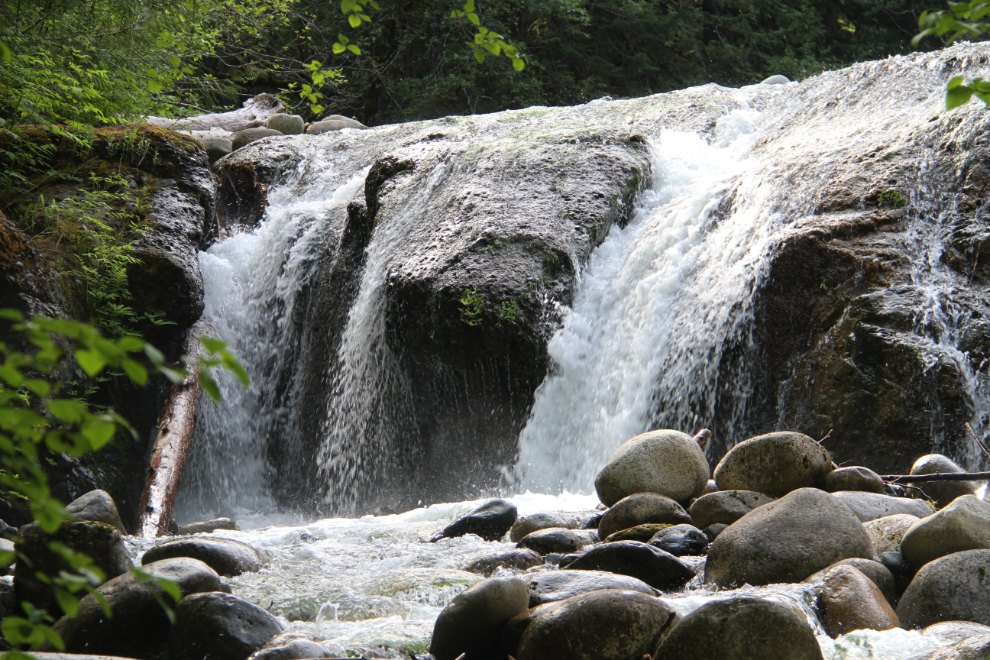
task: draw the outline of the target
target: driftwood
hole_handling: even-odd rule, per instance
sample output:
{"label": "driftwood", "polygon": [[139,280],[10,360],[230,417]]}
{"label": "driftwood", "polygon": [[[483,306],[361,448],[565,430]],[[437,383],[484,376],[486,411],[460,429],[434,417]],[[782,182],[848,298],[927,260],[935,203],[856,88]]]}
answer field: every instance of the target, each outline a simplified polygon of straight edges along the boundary
{"label": "driftwood", "polygon": [[910,483],[930,481],[958,481],[990,479],[990,472],[976,472],[972,473],[936,473],[921,475],[887,475],[881,476],[882,480],[889,483]]}
{"label": "driftwood", "polygon": [[[193,372],[181,382],[170,387],[159,422],[159,431],[150,460],[149,475],[140,501],[138,518],[134,526],[135,535],[152,538],[163,535],[171,518],[183,471],[192,441],[201,390],[197,375]],[[187,355],[194,358],[203,351],[197,336],[204,334],[211,335],[215,334],[208,325],[201,321],[188,331],[185,347]]]}
{"label": "driftwood", "polygon": [[223,113],[213,113],[178,119],[161,118],[150,116],[143,118],[147,123],[176,131],[187,132],[198,138],[214,135],[220,136],[232,134],[244,129],[263,126],[266,120],[276,114],[284,113],[285,109],[280,100],[270,94],[261,94],[245,101],[243,108]]}

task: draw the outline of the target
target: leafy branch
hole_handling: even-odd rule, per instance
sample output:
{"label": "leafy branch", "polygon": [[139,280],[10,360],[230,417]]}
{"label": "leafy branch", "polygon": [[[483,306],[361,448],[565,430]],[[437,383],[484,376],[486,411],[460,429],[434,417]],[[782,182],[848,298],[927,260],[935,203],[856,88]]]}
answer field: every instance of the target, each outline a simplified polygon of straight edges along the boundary
{"label": "leafy branch", "polygon": [[[923,38],[932,35],[942,37],[948,36],[950,42],[966,37],[978,37],[990,33],[990,23],[983,20],[990,15],[990,0],[972,0],[971,2],[949,3],[949,10],[922,13],[919,19],[919,28],[921,32],[912,39],[912,44],[917,46]],[[969,78],[962,76],[955,76],[948,81],[946,89],[946,109],[951,110],[966,103],[974,96],[990,106],[990,82],[979,77]]]}

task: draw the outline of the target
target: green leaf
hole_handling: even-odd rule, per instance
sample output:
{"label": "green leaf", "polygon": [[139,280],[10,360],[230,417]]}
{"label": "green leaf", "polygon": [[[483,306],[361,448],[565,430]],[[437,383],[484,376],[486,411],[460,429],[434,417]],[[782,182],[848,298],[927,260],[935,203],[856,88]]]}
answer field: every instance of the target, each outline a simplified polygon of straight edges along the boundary
{"label": "green leaf", "polygon": [[0,365],[0,378],[1,378],[12,386],[17,387],[21,385],[24,381],[23,375],[14,367],[8,364]]}
{"label": "green leaf", "polygon": [[359,16],[361,21],[370,23],[371,21],[371,17],[365,14],[360,14]]}
{"label": "green leaf", "polygon": [[128,352],[136,352],[141,350],[145,347],[145,342],[141,338],[133,336],[123,336],[118,342],[118,346],[121,351]]}
{"label": "green leaf", "polygon": [[78,602],[74,596],[64,590],[58,589],[56,592],[56,598],[60,607],[65,614],[71,618],[75,616],[79,609],[79,605]]}
{"label": "green leaf", "polygon": [[352,45],[348,45],[347,48],[349,51],[356,55],[361,55],[361,51],[358,46]]}
{"label": "green leaf", "polygon": [[951,110],[968,102],[974,93],[973,89],[964,85],[961,85],[947,90],[945,102],[946,104],[946,110]]}
{"label": "green leaf", "polygon": [[464,12],[475,12],[475,5],[474,0],[466,0],[466,1],[463,7]]}
{"label": "green leaf", "polygon": [[75,354],[76,360],[84,371],[91,377],[97,375],[103,368],[106,364],[105,356],[100,351],[88,349],[76,349]]}
{"label": "green leaf", "polygon": [[470,22],[477,26],[480,26],[480,19],[477,14],[472,12],[466,14]]}
{"label": "green leaf", "polygon": [[23,386],[38,396],[44,398],[51,392],[51,384],[42,379],[31,379],[24,381]]}
{"label": "green leaf", "polygon": [[156,365],[161,365],[164,361],[164,355],[156,348],[153,345],[145,343],[144,347],[144,351],[147,357]]}
{"label": "green leaf", "polygon": [[160,366],[159,369],[163,375],[164,375],[174,384],[181,383],[188,374],[185,370],[178,370],[170,368],[164,366]]}
{"label": "green leaf", "polygon": [[339,43],[334,43],[332,47],[332,49],[334,54],[338,54],[342,53],[346,50],[345,46]]}
{"label": "green leaf", "polygon": [[512,60],[513,68],[517,71],[521,71],[524,69],[525,65],[524,61],[520,58],[516,58]]}
{"label": "green leaf", "polygon": [[121,365],[124,371],[133,382],[140,386],[146,385],[148,378],[148,371],[139,363],[130,359],[126,359],[122,361]]}
{"label": "green leaf", "polygon": [[201,372],[199,375],[200,384],[203,390],[216,402],[222,401],[222,397],[218,386],[215,380],[206,372]]}
{"label": "green leaf", "polygon": [[341,0],[341,8],[342,12],[346,14],[355,11],[357,8],[357,0]]}
{"label": "green leaf", "polygon": [[177,57],[173,55],[168,57],[168,61],[174,69],[178,69],[181,65],[181,60]]}
{"label": "green leaf", "polygon": [[475,57],[479,63],[484,63],[484,61],[485,57],[483,51],[480,49],[475,49],[474,52]]}
{"label": "green leaf", "polygon": [[244,387],[248,387],[250,382],[249,376],[246,370],[236,359],[233,355],[226,351],[221,354],[221,356],[224,366],[235,374]]}
{"label": "green leaf", "polygon": [[45,407],[56,417],[62,421],[71,424],[76,424],[81,423],[84,418],[88,413],[88,408],[86,404],[80,401],[65,399],[52,399],[44,402]]}
{"label": "green leaf", "polygon": [[90,442],[94,450],[99,449],[112,439],[116,430],[116,426],[112,422],[101,420],[87,425],[82,428],[82,433]]}
{"label": "green leaf", "polygon": [[4,319],[17,322],[24,322],[24,316],[20,311],[13,309],[5,308],[0,310],[0,319]]}
{"label": "green leaf", "polygon": [[312,81],[314,85],[318,85],[325,80],[325,76],[320,72],[316,72],[312,74]]}
{"label": "green leaf", "polygon": [[352,14],[348,18],[349,23],[352,28],[358,28],[361,24],[361,19],[358,15]]}
{"label": "green leaf", "polygon": [[0,60],[4,63],[10,63],[12,60],[12,54],[10,49],[4,42],[0,41]]}
{"label": "green leaf", "polygon": [[157,93],[161,92],[164,88],[162,84],[155,80],[148,80],[148,87],[152,93]]}

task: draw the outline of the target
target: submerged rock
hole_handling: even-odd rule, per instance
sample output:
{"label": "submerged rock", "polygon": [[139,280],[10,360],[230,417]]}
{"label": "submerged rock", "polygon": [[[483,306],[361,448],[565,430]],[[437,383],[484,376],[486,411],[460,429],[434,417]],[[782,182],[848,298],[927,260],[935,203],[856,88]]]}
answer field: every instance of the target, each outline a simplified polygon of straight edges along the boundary
{"label": "submerged rock", "polygon": [[603,571],[633,577],[659,590],[675,590],[687,584],[695,575],[692,569],[673,555],[651,545],[633,541],[611,542],[594,547],[568,565],[568,570],[580,570]]}
{"label": "submerged rock", "polygon": [[664,637],[679,618],[675,611],[661,599],[636,592],[603,590],[565,600],[535,617],[525,630],[520,641],[517,656],[518,660],[625,660],[652,653],[660,639]]}
{"label": "submerged rock", "polygon": [[722,587],[770,584],[780,582],[798,582],[842,559],[853,557],[873,558],[873,549],[869,537],[852,511],[834,496],[814,488],[801,488],[780,499],[750,512],[724,530],[710,545],[705,568],[705,582]]}
{"label": "submerged rock", "polygon": [[646,523],[615,532],[606,537],[603,541],[609,543],[619,541],[632,541],[649,542],[656,534],[662,530],[672,526],[671,524],[663,523]]}
{"label": "submerged rock", "polygon": [[509,532],[509,537],[512,542],[517,542],[530,533],[543,529],[552,528],[561,528],[570,529],[580,527],[581,517],[575,514],[568,514],[556,512],[544,512],[521,517],[513,524]]}
{"label": "submerged rock", "polygon": [[261,569],[265,562],[261,554],[250,545],[230,539],[203,537],[177,539],[159,544],[145,553],[142,558],[142,565],[173,557],[192,557],[205,563],[222,576],[235,576],[245,572],[254,572]]}
{"label": "submerged rock", "polygon": [[519,570],[525,570],[542,564],[543,560],[539,553],[529,549],[518,549],[477,560],[463,569],[466,571],[489,576],[500,568]]}
{"label": "submerged rock", "polygon": [[773,497],[780,497],[794,490],[818,485],[832,470],[832,460],[828,452],[810,437],[797,432],[776,432],[748,439],[736,445],[722,458],[714,472],[714,478],[720,490],[734,490],[753,491]]}
{"label": "submerged rock", "polygon": [[438,660],[455,660],[464,652],[470,657],[486,658],[495,656],[501,627],[511,618],[526,611],[529,604],[529,591],[526,581],[516,578],[493,578],[484,581],[459,594],[444,609],[436,620],[430,645],[430,653]]}
{"label": "submerged rock", "polygon": [[494,541],[502,538],[515,522],[517,517],[517,507],[506,500],[491,500],[475,510],[460,518],[446,527],[438,538],[449,538],[462,536],[466,534],[474,534],[488,541]]}
{"label": "submerged rock", "polygon": [[641,492],[623,498],[614,504],[599,521],[598,530],[600,537],[605,538],[619,531],[647,523],[674,524],[691,523],[691,517],[680,504],[666,496],[651,492]]}
{"label": "submerged rock", "polygon": [[822,660],[822,653],[813,630],[802,615],[787,607],[775,602],[745,597],[707,603],[682,619],[659,646],[652,660],[760,660],[774,658],[793,660]]}
{"label": "submerged rock", "polygon": [[[611,506],[625,498],[638,493],[657,493],[678,502],[684,502],[702,493],[710,476],[710,468],[702,450],[690,436],[674,430],[659,430],[642,434],[623,443],[610,458],[595,480],[595,486],[599,497],[604,504]],[[641,522],[664,522],[645,520]]]}

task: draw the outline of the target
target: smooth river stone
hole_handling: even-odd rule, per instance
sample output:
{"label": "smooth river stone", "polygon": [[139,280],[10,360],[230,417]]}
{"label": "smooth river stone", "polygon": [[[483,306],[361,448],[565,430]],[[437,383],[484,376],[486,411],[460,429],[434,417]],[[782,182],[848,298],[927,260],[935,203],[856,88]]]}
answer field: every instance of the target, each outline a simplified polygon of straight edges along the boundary
{"label": "smooth river stone", "polygon": [[796,489],[818,485],[834,468],[830,455],[819,443],[804,434],[793,432],[775,432],[748,439],[734,446],[721,460],[715,470],[714,478],[720,490],[744,490],[755,491],[773,497],[780,497]]}
{"label": "smooth river stone", "polygon": [[661,494],[678,502],[684,502],[703,493],[710,475],[709,464],[698,444],[689,436],[681,432],[672,430],[658,430],[639,435],[623,443],[613,454],[596,478],[595,485],[598,496],[605,505],[611,506],[622,499],[631,495],[648,492]]}

